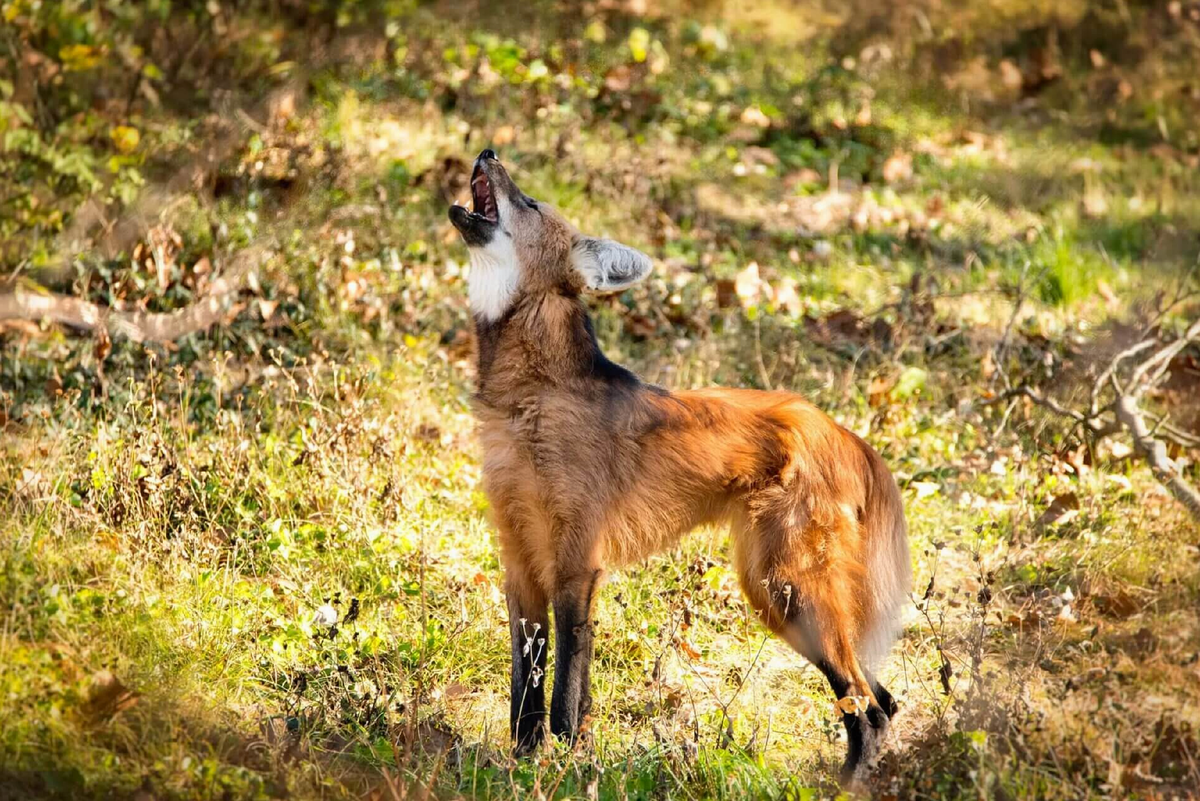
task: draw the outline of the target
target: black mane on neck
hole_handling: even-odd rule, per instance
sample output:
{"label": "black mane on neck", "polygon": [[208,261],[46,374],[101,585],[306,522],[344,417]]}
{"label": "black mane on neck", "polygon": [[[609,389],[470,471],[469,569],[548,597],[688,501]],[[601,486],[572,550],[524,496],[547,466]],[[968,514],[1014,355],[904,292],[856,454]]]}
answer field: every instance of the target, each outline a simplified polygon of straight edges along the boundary
{"label": "black mane on neck", "polygon": [[[641,384],[640,380],[633,372],[609,359],[600,348],[591,319],[583,303],[576,298],[574,307],[566,322],[571,331],[565,339],[570,345],[578,371],[576,377],[589,377],[609,384],[633,387]],[[496,320],[489,320],[479,315],[473,315],[477,342],[477,370],[478,392],[483,393],[494,364],[504,333],[527,303],[518,302]]]}

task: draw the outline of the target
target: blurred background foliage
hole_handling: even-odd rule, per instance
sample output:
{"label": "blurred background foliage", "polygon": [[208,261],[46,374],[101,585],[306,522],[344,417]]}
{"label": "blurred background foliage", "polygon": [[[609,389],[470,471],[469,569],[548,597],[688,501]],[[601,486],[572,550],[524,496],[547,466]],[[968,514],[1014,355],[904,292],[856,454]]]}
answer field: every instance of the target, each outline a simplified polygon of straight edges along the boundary
{"label": "blurred background foliage", "polygon": [[[1200,315],[1192,289],[1200,246],[1200,3],[1140,0],[664,1],[171,0],[2,0],[0,35],[0,296],[67,297],[127,316],[214,313],[168,342],[16,313],[0,321],[0,797],[194,798],[475,796],[812,798],[829,794],[839,729],[817,676],[756,629],[737,591],[720,531],[614,578],[601,603],[594,743],[517,764],[507,756],[505,614],[468,414],[472,371],[465,254],[444,212],[466,189],[473,154],[493,146],[529,195],[554,204],[583,229],[643,248],[657,265],[646,286],[590,303],[605,350],[664,386],[739,385],[799,390],[877,446],[899,476],[910,517],[920,595],[884,676],[906,704],[878,774],[862,792],[884,798],[1180,797],[1197,787],[1197,530],[1120,437],[1106,442],[1022,399],[988,404],[1019,383],[1080,405],[1105,361],[1146,332],[1175,337]],[[1148,401],[1165,425],[1200,433],[1200,351],[1179,351]],[[1173,444],[1170,454],[1194,485],[1197,449]]]}

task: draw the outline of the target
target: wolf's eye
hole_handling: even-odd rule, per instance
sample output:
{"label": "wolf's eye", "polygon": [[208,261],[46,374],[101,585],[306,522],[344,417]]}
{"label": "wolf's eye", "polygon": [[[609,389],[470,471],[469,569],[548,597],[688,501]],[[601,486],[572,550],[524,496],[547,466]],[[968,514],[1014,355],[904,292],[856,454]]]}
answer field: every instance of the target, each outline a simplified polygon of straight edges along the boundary
{"label": "wolf's eye", "polygon": [[532,210],[538,210],[538,203],[527,195],[524,199],[525,204]]}

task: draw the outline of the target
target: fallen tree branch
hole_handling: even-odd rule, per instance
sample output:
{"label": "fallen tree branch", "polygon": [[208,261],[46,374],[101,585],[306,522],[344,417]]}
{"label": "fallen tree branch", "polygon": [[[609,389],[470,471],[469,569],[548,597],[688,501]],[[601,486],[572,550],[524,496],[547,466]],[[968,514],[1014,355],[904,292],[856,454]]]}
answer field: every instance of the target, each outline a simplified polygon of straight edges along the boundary
{"label": "fallen tree branch", "polygon": [[1125,395],[1117,399],[1114,409],[1117,418],[1130,433],[1137,450],[1144,455],[1152,471],[1156,477],[1181,504],[1185,506],[1196,520],[1200,522],[1200,493],[1183,478],[1175,464],[1169,457],[1164,443],[1154,438],[1143,417],[1135,397],[1131,395]]}
{"label": "fallen tree branch", "polygon": [[[1200,340],[1200,320],[1191,323],[1182,336],[1170,341],[1163,341],[1161,333],[1154,333],[1161,316],[1134,344],[1116,353],[1092,383],[1087,411],[1071,408],[1028,385],[1020,384],[984,401],[982,405],[994,405],[1021,396],[1057,416],[1071,421],[1092,435],[1094,442],[1127,430],[1137,451],[1147,462],[1157,480],[1183,505],[1196,520],[1200,522],[1200,492],[1185,479],[1178,465],[1169,457],[1164,439],[1186,448],[1200,447],[1200,437],[1170,424],[1166,418],[1143,410],[1139,402],[1147,392],[1160,385],[1168,373],[1173,359],[1192,343]],[[1128,373],[1122,377],[1122,367],[1127,364]]]}
{"label": "fallen tree branch", "polygon": [[1027,385],[1020,385],[984,401],[982,405],[993,405],[1013,398],[1026,397],[1035,404],[1050,411],[1055,414],[1069,419],[1083,426],[1097,438],[1102,438],[1118,432],[1120,427],[1112,421],[1105,421],[1098,415],[1108,409],[1102,409],[1096,414],[1086,414],[1066,407],[1048,396],[1043,395]]}
{"label": "fallen tree branch", "polygon": [[112,336],[119,336],[138,342],[170,342],[186,335],[207,329],[224,317],[232,300],[245,284],[251,272],[263,263],[271,253],[264,247],[253,247],[238,253],[228,271],[213,282],[203,297],[187,307],[168,313],[134,312],[102,306],[74,297],[53,293],[38,292],[19,286],[11,292],[0,294],[0,321],[9,320],[49,321],[88,331],[102,330]]}

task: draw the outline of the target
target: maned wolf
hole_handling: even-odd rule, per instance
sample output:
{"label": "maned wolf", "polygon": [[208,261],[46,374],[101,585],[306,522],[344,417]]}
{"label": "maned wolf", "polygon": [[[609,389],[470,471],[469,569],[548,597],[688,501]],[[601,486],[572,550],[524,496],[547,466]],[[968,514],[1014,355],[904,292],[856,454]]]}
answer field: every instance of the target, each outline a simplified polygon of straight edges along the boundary
{"label": "maned wolf", "polygon": [[581,292],[617,292],[645,278],[653,266],[647,255],[613,241],[582,235],[551,208],[523,194],[490,149],[476,159],[471,180],[473,211],[455,204],[448,213],[470,252],[469,298],[478,340],[478,389],[474,402],[484,454],[484,480],[499,538],[512,642],[511,731],[519,754],[532,750],[544,737],[546,648],[526,647],[530,637],[549,636],[548,604],[554,607],[556,660],[549,726],[554,734],[574,739],[590,706],[589,671],[593,645],[593,604],[606,567],[627,564],[673,546],[683,534],[702,524],[730,521],[734,560],[743,591],[765,624],[823,672],[837,697],[850,743],[843,781],[876,749],[897,703],[867,668],[890,648],[910,586],[911,569],[901,497],[888,468],[871,447],[802,398],[790,393],[727,389],[672,392],[644,383],[600,352]]}

